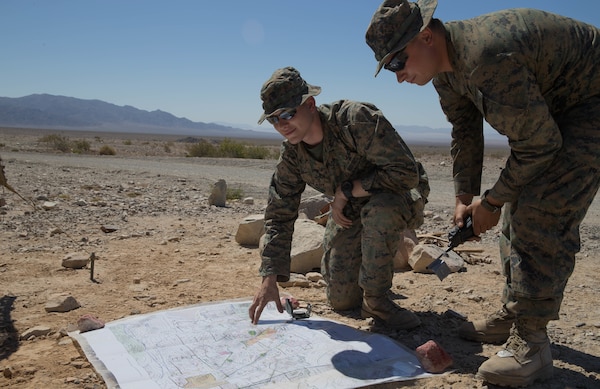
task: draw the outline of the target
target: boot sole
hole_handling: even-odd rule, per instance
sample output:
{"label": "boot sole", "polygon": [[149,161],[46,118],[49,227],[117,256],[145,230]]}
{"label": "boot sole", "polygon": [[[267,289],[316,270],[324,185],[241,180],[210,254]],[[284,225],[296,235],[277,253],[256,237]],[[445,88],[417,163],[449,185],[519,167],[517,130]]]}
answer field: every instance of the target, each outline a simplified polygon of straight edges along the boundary
{"label": "boot sole", "polygon": [[491,384],[506,387],[519,387],[528,386],[537,380],[546,380],[553,377],[553,365],[551,364],[544,367],[531,376],[526,377],[501,375],[489,372],[482,372],[478,371],[475,377]]}
{"label": "boot sole", "polygon": [[401,326],[390,326],[388,322],[382,319],[378,316],[377,315],[365,310],[364,308],[361,308],[361,316],[363,319],[372,318],[378,322],[379,322],[385,325],[385,326],[392,327],[396,329],[404,329],[406,330],[411,329],[417,327],[421,324],[421,322],[418,318],[414,317],[417,319],[410,322],[406,323]]}
{"label": "boot sole", "polygon": [[465,333],[459,331],[458,335],[462,338],[468,340],[478,342],[494,344],[499,344],[504,343],[508,339],[509,335],[508,333],[504,334],[491,335],[480,332],[474,332],[476,333],[471,332]]}

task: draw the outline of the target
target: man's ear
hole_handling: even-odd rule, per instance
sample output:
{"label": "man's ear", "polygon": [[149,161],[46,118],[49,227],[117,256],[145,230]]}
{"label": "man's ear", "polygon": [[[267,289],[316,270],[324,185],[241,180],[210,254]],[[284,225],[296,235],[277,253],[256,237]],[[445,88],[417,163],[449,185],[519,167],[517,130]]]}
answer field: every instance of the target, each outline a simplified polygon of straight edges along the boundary
{"label": "man's ear", "polygon": [[433,35],[434,35],[432,30],[430,27],[426,27],[424,30],[419,33],[419,37],[423,42],[429,46],[431,46],[433,41]]}

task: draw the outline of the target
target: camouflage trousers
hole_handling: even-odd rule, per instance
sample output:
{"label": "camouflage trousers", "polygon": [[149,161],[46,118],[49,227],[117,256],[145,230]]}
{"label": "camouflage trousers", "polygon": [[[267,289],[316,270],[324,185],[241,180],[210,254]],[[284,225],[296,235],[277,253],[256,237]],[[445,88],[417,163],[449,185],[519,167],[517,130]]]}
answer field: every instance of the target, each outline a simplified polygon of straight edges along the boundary
{"label": "camouflage trousers", "polygon": [[322,258],[321,269],[327,284],[327,298],[333,309],[340,310],[354,309],[362,304],[363,290],[366,295],[381,295],[386,293],[392,285],[393,271],[393,260],[401,238],[401,232],[405,229],[410,218],[410,207],[406,197],[397,194],[379,193],[366,198],[354,200],[348,203],[344,211],[347,217],[353,220],[353,225],[347,229],[342,228],[329,218],[324,236],[324,254]]}
{"label": "camouflage trousers", "polygon": [[590,104],[571,111],[568,117],[557,121],[563,133],[563,146],[552,165],[524,188],[516,202],[506,205],[503,217],[503,229],[500,241],[500,250],[506,283],[503,294],[503,302],[509,310],[519,315],[543,318],[547,320],[557,320],[566,284],[574,269],[575,255],[580,249],[580,226],[598,190],[600,183],[600,104]]}

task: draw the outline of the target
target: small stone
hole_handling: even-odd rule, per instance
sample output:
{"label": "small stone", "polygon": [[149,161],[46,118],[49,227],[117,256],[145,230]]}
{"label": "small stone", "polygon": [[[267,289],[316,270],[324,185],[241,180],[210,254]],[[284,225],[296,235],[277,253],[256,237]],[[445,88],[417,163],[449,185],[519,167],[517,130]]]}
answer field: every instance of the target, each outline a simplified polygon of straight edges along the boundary
{"label": "small stone", "polygon": [[90,314],[82,315],[78,320],[77,324],[78,330],[82,333],[102,328],[105,326],[105,323],[101,320]]}
{"label": "small stone", "polygon": [[51,328],[46,326],[37,326],[32,328],[28,329],[21,334],[21,339],[28,339],[32,337],[38,337],[47,335],[51,332]]}
{"label": "small stone", "polygon": [[101,225],[101,230],[106,233],[110,233],[114,232],[118,230],[118,227],[110,225],[103,225],[102,227]]}
{"label": "small stone", "polygon": [[51,210],[56,208],[57,207],[57,203],[55,202],[46,201],[42,204],[42,208],[45,210]]}
{"label": "small stone", "polygon": [[62,266],[66,268],[79,269],[83,268],[87,266],[89,261],[89,255],[82,253],[69,253],[63,258],[62,262]]}
{"label": "small stone", "polygon": [[430,340],[418,347],[417,346],[416,353],[417,357],[426,371],[432,373],[438,373],[442,372],[453,364],[453,361],[449,354],[439,345],[434,340]]}
{"label": "small stone", "polygon": [[75,309],[79,308],[80,304],[76,300],[75,298],[69,295],[64,295],[61,294],[52,296],[45,306],[45,312],[68,312]]}

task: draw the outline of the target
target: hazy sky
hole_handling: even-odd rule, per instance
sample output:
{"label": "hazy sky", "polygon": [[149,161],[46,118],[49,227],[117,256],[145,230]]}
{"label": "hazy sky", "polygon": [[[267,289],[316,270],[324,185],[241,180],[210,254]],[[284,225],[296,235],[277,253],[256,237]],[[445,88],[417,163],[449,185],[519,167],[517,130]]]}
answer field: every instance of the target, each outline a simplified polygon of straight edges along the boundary
{"label": "hazy sky", "polygon": [[[437,97],[431,85],[421,87],[397,83],[392,73],[383,71],[374,79],[376,61],[363,36],[370,20],[381,1],[369,0],[308,0],[296,2],[277,0],[0,0],[0,97],[20,97],[36,93],[45,93],[87,99],[97,99],[118,105],[129,105],[148,111],[159,109],[195,121],[255,125],[261,113],[260,87],[276,68],[287,66],[295,66],[308,82],[324,88],[316,102],[324,103],[344,98],[372,102],[380,108],[393,124],[449,127],[440,109]],[[600,26],[600,2],[589,0],[440,0],[435,16],[445,21],[467,18],[498,9],[526,6],[563,14]],[[259,128],[269,131],[270,125],[266,122]]]}

